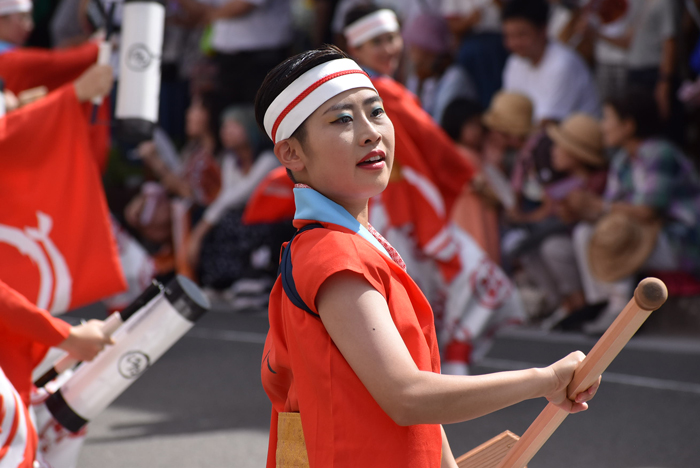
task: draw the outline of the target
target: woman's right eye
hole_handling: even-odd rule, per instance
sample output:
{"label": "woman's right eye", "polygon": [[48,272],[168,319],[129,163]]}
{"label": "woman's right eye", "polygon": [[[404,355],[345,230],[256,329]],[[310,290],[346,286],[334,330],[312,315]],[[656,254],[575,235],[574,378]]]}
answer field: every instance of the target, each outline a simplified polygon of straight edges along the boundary
{"label": "woman's right eye", "polygon": [[348,123],[352,121],[352,118],[349,116],[345,115],[340,117],[336,120],[331,123]]}

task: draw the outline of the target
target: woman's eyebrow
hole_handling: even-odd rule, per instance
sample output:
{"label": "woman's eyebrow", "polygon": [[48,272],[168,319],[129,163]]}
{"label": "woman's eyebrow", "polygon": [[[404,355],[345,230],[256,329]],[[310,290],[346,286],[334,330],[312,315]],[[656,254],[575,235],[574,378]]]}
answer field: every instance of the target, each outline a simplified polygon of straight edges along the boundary
{"label": "woman's eyebrow", "polygon": [[352,104],[348,104],[348,103],[344,104],[340,103],[335,105],[328,108],[323,114],[324,115],[328,113],[333,111],[346,110],[352,110],[353,106]]}
{"label": "woman's eyebrow", "polygon": [[[330,112],[344,110],[352,110],[354,105],[347,103],[343,104],[342,102],[337,104],[330,107],[325,111],[321,114],[324,115]],[[363,101],[363,106],[367,106],[376,102],[383,102],[380,96],[376,95],[368,98]]]}

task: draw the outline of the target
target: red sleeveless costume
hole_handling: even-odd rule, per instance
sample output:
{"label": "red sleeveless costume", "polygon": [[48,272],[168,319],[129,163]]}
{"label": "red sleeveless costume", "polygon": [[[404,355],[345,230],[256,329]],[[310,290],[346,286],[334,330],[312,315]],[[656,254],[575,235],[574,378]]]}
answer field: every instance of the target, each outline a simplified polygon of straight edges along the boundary
{"label": "red sleeveless costume", "polygon": [[[440,467],[442,438],[439,425],[398,426],[378,405],[334,344],[319,318],[293,305],[278,279],[271,293],[269,309],[270,329],[266,341],[261,368],[263,386],[272,403],[272,413],[267,468],[274,468],[277,443],[277,421],[279,412],[300,412],[310,468],[372,467],[435,468]],[[315,303],[317,292],[326,279],[338,272],[349,271],[362,275],[386,300],[394,322],[418,368],[424,371],[440,372],[440,359],[431,308],[423,294],[405,271],[358,234],[336,224],[322,223],[325,228],[314,229],[298,235],[291,247],[294,281],[300,297],[313,313],[317,314]],[[294,221],[297,229],[314,221]]]}

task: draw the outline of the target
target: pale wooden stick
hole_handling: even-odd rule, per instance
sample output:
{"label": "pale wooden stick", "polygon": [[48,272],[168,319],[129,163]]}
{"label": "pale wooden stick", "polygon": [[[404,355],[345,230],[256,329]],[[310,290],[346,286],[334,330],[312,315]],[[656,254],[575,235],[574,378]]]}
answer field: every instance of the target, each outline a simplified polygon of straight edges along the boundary
{"label": "pale wooden stick", "polygon": [[[655,278],[646,278],[639,283],[631,300],[578,367],[568,388],[568,396],[572,399],[595,383],[600,376],[636,332],[650,314],[666,301],[668,294],[667,289],[663,282]],[[568,412],[557,407],[553,403],[549,403],[520,439],[504,458],[497,468],[523,468],[533,457],[568,415]]]}

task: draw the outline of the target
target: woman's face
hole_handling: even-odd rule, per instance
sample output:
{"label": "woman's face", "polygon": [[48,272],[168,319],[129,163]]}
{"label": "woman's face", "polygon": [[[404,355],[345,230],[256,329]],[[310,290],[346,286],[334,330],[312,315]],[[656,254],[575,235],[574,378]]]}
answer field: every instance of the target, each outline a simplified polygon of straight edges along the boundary
{"label": "woman's face", "polygon": [[31,12],[25,13],[15,13],[0,16],[0,39],[15,45],[20,46],[24,45],[33,29],[34,25]]}
{"label": "woman's face", "polygon": [[220,130],[220,136],[221,142],[224,148],[234,150],[248,144],[248,139],[245,128],[238,121],[228,118],[223,121]]}
{"label": "woman's face", "polygon": [[350,47],[351,55],[362,65],[382,74],[393,76],[399,66],[403,49],[403,40],[401,36],[398,32],[389,32],[378,36],[364,43],[357,47]]}
{"label": "woman's face", "polygon": [[569,173],[577,167],[577,159],[571,155],[568,151],[559,144],[555,142],[552,149],[552,157],[551,162],[553,169],[559,172]]}
{"label": "woman's face", "polygon": [[630,120],[622,120],[613,107],[606,104],[603,108],[603,116],[601,124],[604,145],[608,148],[617,148],[622,146],[634,136],[634,123]]}
{"label": "woman's face", "polygon": [[459,139],[459,143],[472,150],[478,152],[480,152],[482,148],[486,132],[481,122],[481,117],[476,117],[465,122],[461,127]]}
{"label": "woman's face", "polygon": [[316,110],[304,123],[306,136],[303,144],[293,140],[301,164],[293,169],[298,182],[307,184],[343,206],[347,203],[360,203],[382,192],[387,186],[392,167],[394,151],[394,127],[384,110],[382,101],[374,90],[364,88],[347,91],[329,100]]}
{"label": "woman's face", "polygon": [[189,137],[196,138],[204,136],[209,130],[209,118],[207,110],[199,98],[194,98],[186,113],[186,132]]}

